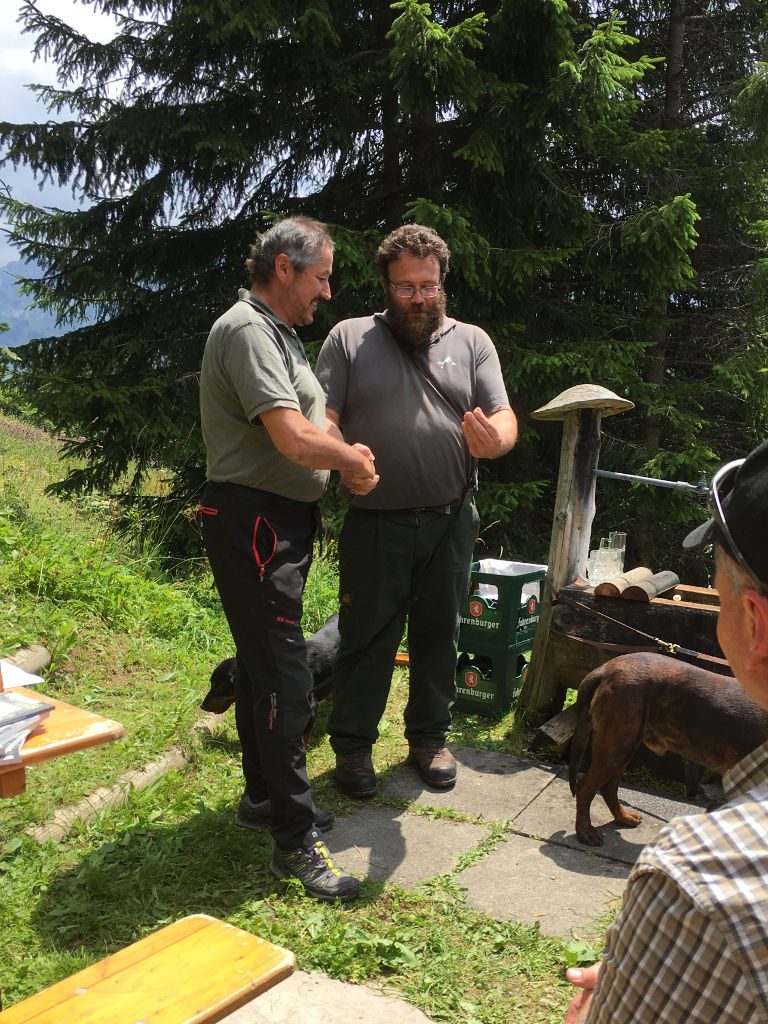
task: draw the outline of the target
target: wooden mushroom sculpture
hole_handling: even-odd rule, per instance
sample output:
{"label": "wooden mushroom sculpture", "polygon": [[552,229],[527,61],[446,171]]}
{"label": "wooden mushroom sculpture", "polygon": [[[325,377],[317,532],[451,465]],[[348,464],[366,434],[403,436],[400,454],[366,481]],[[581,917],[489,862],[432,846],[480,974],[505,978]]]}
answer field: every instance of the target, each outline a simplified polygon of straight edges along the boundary
{"label": "wooden mushroom sculpture", "polygon": [[548,679],[546,673],[547,644],[552,615],[552,592],[585,575],[595,504],[595,477],[601,441],[600,426],[602,418],[635,408],[633,403],[598,385],[580,384],[568,389],[531,414],[533,419],[563,421],[563,434],[546,584],[542,598],[541,612],[531,659],[531,666],[520,703],[531,717],[548,714],[560,694],[557,679]]}

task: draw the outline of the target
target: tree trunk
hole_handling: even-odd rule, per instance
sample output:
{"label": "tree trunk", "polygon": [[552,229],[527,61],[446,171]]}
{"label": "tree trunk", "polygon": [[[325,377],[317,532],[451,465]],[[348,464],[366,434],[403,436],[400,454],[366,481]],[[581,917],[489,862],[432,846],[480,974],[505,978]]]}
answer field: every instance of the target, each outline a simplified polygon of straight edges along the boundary
{"label": "tree trunk", "polygon": [[386,79],[383,83],[381,100],[382,144],[382,172],[381,185],[385,230],[389,232],[401,224],[402,207],[400,153],[400,137],[397,116],[398,102],[396,93],[390,81]]}
{"label": "tree trunk", "polygon": [[[683,66],[687,0],[671,0],[669,29],[667,39],[665,90],[662,128],[671,131],[678,126],[681,106]],[[647,350],[644,377],[653,387],[655,404],[659,404],[663,394],[667,362],[669,301],[667,294],[649,298],[649,316],[654,323],[650,333],[654,344]],[[635,534],[636,552],[642,564],[653,564],[654,550],[655,523],[652,513],[652,498],[640,503],[640,514]],[[661,442],[663,418],[656,412],[644,417],[641,429],[641,442],[647,458],[659,450]],[[657,195],[665,202],[673,197],[674,189],[671,175],[667,174],[657,182]]]}

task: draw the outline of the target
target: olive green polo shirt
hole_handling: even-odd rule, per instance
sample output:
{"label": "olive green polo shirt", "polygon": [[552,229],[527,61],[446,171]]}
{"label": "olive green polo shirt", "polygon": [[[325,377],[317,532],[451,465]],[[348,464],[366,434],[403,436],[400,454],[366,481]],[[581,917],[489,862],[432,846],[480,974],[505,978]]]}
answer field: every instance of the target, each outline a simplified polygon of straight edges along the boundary
{"label": "olive green polo shirt", "polygon": [[259,418],[262,413],[278,408],[296,409],[321,430],[325,430],[325,404],[323,392],[309,365],[302,343],[295,331],[287,326],[249,291],[241,288],[238,301],[214,323],[205,346],[200,377],[200,399],[201,421],[207,456],[207,477],[209,481],[234,483],[267,491],[300,501],[312,502],[319,499],[328,481],[329,471],[303,467],[285,457],[277,449]]}

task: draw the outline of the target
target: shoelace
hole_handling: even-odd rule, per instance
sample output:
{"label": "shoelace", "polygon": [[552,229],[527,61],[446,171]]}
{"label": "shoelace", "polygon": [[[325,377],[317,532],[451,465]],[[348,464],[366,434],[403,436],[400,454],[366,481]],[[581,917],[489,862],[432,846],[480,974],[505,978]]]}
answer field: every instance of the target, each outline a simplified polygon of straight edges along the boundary
{"label": "shoelace", "polygon": [[[341,872],[333,863],[330,853],[325,845],[322,841],[316,841],[311,848],[305,851],[312,859],[314,863],[312,867],[308,869],[308,876],[310,881],[314,881],[323,875],[326,870],[331,872],[335,877],[341,877]],[[300,855],[296,855],[298,860]]]}
{"label": "shoelace", "polygon": [[310,851],[314,860],[318,862],[316,867],[313,871],[312,878],[315,879],[322,875],[326,869],[332,873],[335,877],[340,877],[341,873],[336,867],[332,861],[330,853],[325,845],[322,841],[317,841]]}

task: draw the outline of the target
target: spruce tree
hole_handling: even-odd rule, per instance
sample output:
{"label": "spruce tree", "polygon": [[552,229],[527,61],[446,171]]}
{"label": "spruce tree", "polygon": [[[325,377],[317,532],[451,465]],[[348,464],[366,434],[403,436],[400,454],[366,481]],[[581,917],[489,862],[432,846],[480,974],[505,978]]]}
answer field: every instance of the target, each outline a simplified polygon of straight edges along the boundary
{"label": "spruce tree", "polygon": [[[244,282],[243,258],[254,233],[277,215],[304,213],[329,222],[337,242],[333,298],[305,336],[318,343],[332,322],[382,306],[370,259],[382,234],[406,220],[434,225],[454,251],[448,286],[451,313],[487,329],[499,347],[513,406],[521,416],[524,439],[510,456],[482,467],[481,514],[498,525],[487,539],[517,557],[545,558],[560,437],[526,415],[570,385],[591,380],[633,398],[637,413],[610,421],[602,460],[609,468],[688,478],[766,429],[763,156],[754,114],[735,118],[734,101],[757,74],[762,2],[708,3],[689,19],[680,0],[627,2],[625,10],[551,0],[349,3],[234,0],[94,0],[94,6],[119,17],[117,36],[108,44],[94,44],[25,0],[21,16],[38,50],[51,54],[61,68],[59,88],[39,90],[52,109],[74,112],[60,124],[0,125],[5,158],[75,187],[89,206],[79,211],[40,210],[5,199],[5,212],[23,256],[42,265],[44,277],[26,282],[29,294],[67,323],[87,316],[92,324],[27,346],[18,380],[86,466],[70,473],[62,487],[108,487],[129,475],[134,487],[155,463],[171,470],[180,499],[190,501],[203,479],[196,376],[207,331]],[[691,501],[665,495],[652,499],[644,548],[669,535],[665,523],[697,518]],[[626,489],[610,496],[625,525],[651,500]]]}

